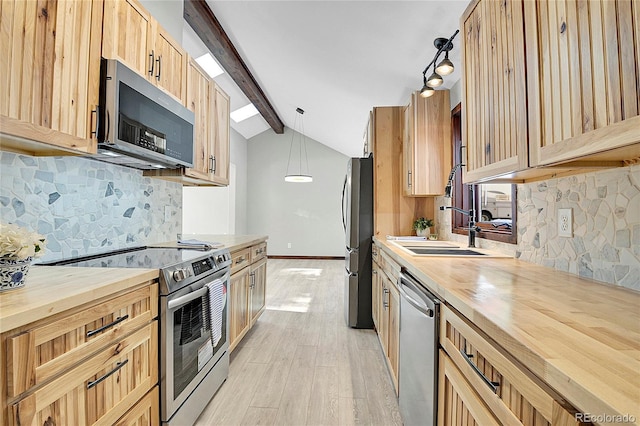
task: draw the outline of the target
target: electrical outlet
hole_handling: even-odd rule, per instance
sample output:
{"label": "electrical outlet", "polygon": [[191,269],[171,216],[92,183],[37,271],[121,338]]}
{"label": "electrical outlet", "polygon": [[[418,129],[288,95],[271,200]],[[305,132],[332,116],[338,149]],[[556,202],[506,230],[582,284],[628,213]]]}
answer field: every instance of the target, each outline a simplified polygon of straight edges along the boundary
{"label": "electrical outlet", "polygon": [[558,235],[562,237],[567,237],[571,238],[572,236],[573,221],[572,220],[572,208],[563,208],[558,210]]}
{"label": "electrical outlet", "polygon": [[292,245],[291,243],[288,243],[287,246],[288,249],[291,249]]}

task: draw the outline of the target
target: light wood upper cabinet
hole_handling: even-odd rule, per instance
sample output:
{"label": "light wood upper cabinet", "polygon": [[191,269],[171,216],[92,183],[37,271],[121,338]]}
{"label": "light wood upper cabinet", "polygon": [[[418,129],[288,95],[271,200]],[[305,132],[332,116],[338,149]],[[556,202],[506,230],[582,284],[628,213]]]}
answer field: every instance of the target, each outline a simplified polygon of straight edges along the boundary
{"label": "light wood upper cabinet", "polygon": [[528,165],[525,62],[524,28],[522,0],[498,1],[483,0],[471,3],[461,20],[463,78],[462,76],[462,131],[463,143],[466,147],[466,165],[463,178],[465,182],[472,182],[525,169]]}
{"label": "light wood upper cabinet", "polygon": [[215,122],[213,140],[214,140],[212,158],[212,175],[211,180],[220,185],[229,185],[230,137],[230,97],[215,83],[213,87],[214,94],[212,95],[215,99]]}
{"label": "light wood upper cabinet", "polygon": [[[29,154],[60,155],[62,150],[81,153],[96,153],[95,129],[97,124],[96,111],[99,96],[100,48],[102,33],[102,0],[43,2],[16,0],[3,0],[0,7],[0,69],[0,133],[0,148]],[[43,142],[39,144],[16,140],[16,137]]]}
{"label": "light wood upper cabinet", "polygon": [[640,160],[640,50],[640,5],[635,1],[624,0],[554,1],[509,1],[473,0],[461,18],[463,69],[463,140],[467,148],[464,182],[479,182],[498,178],[519,180],[547,176],[560,171],[623,166]]}
{"label": "light wood upper cabinet", "polygon": [[210,118],[211,114],[211,94],[210,87],[212,83],[209,77],[200,67],[193,58],[190,58],[188,66],[187,89],[187,108],[194,112],[195,117],[194,134],[194,164],[193,168],[188,168],[184,170],[185,175],[198,179],[210,180],[210,168],[211,134],[213,123]]}
{"label": "light wood upper cabinet", "polygon": [[437,90],[431,97],[425,98],[420,96],[418,92],[412,93],[409,105],[404,111],[403,156],[404,186],[404,194],[410,196],[418,196],[439,195],[443,194],[451,164],[451,110],[448,90]]}
{"label": "light wood upper cabinet", "polygon": [[524,2],[526,34],[529,105],[529,137],[531,166],[556,164],[583,157],[589,160],[640,160],[640,40],[640,5],[637,1],[621,0],[595,0],[579,2],[563,0]]}
{"label": "light wood upper cabinet", "polygon": [[186,101],[187,55],[181,47],[136,0],[105,0],[103,30],[102,57],[119,60],[180,101],[185,105]]}

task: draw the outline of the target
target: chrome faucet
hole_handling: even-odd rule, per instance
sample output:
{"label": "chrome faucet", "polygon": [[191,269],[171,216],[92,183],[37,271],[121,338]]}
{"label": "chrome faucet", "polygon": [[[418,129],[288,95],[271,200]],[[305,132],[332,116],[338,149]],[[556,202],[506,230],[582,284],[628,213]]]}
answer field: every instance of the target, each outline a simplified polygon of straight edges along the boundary
{"label": "chrome faucet", "polygon": [[[475,203],[475,196],[474,185],[467,185],[469,189],[469,196],[471,204],[471,209],[467,211],[454,206],[440,206],[440,210],[444,211],[450,209],[469,217],[468,232],[468,247],[475,248],[475,239],[476,233],[481,231],[481,228],[476,225],[475,216],[475,211],[474,207]],[[465,165],[462,162],[454,166],[451,170],[445,190],[444,196],[447,198],[452,198],[452,185],[457,169]]]}

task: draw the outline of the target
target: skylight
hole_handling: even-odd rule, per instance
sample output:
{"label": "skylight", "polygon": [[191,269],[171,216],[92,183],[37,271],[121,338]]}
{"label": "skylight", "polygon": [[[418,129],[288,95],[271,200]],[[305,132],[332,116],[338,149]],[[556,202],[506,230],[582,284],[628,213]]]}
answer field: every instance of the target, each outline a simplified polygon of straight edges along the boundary
{"label": "skylight", "polygon": [[196,57],[196,61],[204,70],[212,78],[216,78],[215,77],[224,73],[224,71],[210,53],[207,53],[197,58]]}
{"label": "skylight", "polygon": [[247,105],[236,110],[231,112],[230,115],[234,122],[238,123],[259,113],[258,112],[254,105],[251,103]]}

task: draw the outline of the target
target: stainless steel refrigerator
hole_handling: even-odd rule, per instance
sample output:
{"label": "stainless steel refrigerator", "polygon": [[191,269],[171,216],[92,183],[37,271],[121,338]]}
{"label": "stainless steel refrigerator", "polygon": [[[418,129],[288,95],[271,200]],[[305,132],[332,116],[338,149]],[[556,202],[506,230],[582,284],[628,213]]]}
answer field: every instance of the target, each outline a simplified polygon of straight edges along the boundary
{"label": "stainless steel refrigerator", "polygon": [[371,247],[373,231],[373,157],[366,158],[351,158],[348,163],[342,198],[342,216],[346,239],[345,264],[345,316],[348,326],[356,328],[373,328],[372,309],[372,262]]}

